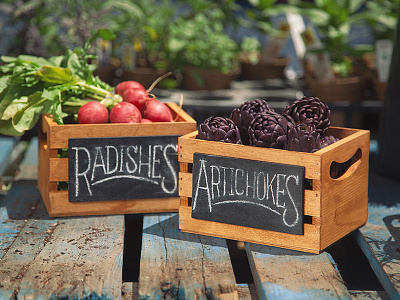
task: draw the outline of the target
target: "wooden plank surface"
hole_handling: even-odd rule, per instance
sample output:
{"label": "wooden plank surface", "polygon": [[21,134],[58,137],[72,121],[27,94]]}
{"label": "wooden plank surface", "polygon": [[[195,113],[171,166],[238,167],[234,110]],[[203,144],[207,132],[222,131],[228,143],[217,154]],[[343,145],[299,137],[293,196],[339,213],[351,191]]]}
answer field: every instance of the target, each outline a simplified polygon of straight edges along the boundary
{"label": "wooden plank surface", "polygon": [[0,196],[0,299],[17,299],[83,298],[88,297],[110,299],[120,299],[122,287],[122,269],[124,220],[124,216],[113,216],[82,218],[75,218],[53,219],[49,217],[39,193],[34,170],[37,163],[37,145],[33,139],[20,167],[21,171],[19,176],[8,193]]}
{"label": "wooden plank surface", "polygon": [[358,244],[368,259],[371,266],[390,299],[400,299],[400,201],[400,184],[397,180],[393,180],[371,173],[370,177],[369,198],[369,216],[367,224],[353,234]]}
{"label": "wooden plank surface", "polygon": [[328,299],[350,299],[350,295],[339,273],[331,256],[325,252],[319,255],[309,254],[305,253],[249,243],[246,243],[245,246],[254,280],[254,283],[258,292],[259,299]]}
{"label": "wooden plank surface", "polygon": [[180,232],[178,226],[178,214],[145,215],[143,223],[142,250],[140,264],[139,287],[139,299],[159,299],[164,297],[168,298],[183,299],[238,299],[237,290],[226,241],[222,239],[197,235]]}

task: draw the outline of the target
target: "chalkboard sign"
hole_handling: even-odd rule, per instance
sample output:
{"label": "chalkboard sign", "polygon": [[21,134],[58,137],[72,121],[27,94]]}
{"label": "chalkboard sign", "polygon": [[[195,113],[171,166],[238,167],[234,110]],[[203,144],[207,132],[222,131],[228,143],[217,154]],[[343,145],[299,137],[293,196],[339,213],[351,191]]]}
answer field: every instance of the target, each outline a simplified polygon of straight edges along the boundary
{"label": "chalkboard sign", "polygon": [[193,159],[192,196],[192,218],[219,222],[287,233],[303,235],[304,167],[220,156],[195,153]]}
{"label": "chalkboard sign", "polygon": [[77,138],[69,139],[68,147],[69,181],[69,202],[117,200],[174,197],[178,197],[178,174],[179,170],[178,155],[178,136],[142,136],[98,138]]}

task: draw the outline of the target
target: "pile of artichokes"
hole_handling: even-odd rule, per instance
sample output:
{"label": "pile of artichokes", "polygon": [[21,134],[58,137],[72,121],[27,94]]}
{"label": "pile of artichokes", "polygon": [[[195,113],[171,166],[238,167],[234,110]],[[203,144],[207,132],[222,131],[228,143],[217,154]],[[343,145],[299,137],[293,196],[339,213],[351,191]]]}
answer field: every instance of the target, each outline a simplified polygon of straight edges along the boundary
{"label": "pile of artichokes", "polygon": [[270,148],[274,148],[295,151],[312,153],[339,140],[332,136],[325,134],[330,125],[330,111],[327,105],[322,102],[318,97],[303,97],[296,100],[292,104],[285,107],[281,114],[274,111],[265,100],[259,99],[247,101],[232,111],[229,118],[217,117],[210,117],[198,126],[198,139],[224,142]]}

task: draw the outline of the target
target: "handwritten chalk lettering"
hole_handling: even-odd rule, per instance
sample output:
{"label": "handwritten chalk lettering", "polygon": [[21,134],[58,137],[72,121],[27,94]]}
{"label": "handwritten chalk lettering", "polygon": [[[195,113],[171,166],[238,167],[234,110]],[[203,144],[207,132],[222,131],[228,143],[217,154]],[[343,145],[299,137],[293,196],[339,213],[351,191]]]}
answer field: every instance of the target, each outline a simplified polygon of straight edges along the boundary
{"label": "handwritten chalk lettering", "polygon": [[218,156],[195,153],[194,158],[193,170],[192,217],[196,218],[252,227],[298,234],[303,234],[303,188],[304,168],[296,166]]}
{"label": "handwritten chalk lettering", "polygon": [[179,166],[177,158],[178,147],[177,142],[178,136],[148,136],[144,137],[129,137],[78,139],[69,139],[69,201],[91,201],[170,197],[178,197],[178,178]]}

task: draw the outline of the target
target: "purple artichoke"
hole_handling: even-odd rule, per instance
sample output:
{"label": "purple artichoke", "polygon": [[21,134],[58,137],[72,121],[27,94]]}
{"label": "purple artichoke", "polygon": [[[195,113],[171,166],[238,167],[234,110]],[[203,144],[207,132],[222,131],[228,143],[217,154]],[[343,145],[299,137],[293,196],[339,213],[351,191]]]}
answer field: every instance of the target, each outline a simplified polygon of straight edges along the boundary
{"label": "purple artichoke", "polygon": [[298,124],[288,130],[288,137],[287,146],[286,150],[302,152],[312,153],[320,149],[320,134],[316,130],[315,125]]}
{"label": "purple artichoke", "polygon": [[197,139],[222,142],[237,144],[242,144],[240,136],[239,130],[232,120],[227,118],[219,117],[208,117],[203,123],[199,124],[198,129],[198,134]]}
{"label": "purple artichoke", "polygon": [[338,141],[339,141],[339,138],[335,138],[334,136],[330,135],[329,136],[325,136],[321,139],[320,146],[321,149]]}
{"label": "purple artichoke", "polygon": [[274,111],[268,104],[265,100],[259,99],[251,100],[245,102],[231,112],[230,119],[232,119],[234,123],[238,126],[243,144],[248,145],[250,144],[249,140],[248,129],[249,126],[254,117],[255,114],[263,112]]}
{"label": "purple artichoke", "polygon": [[326,131],[330,125],[330,111],[327,105],[322,102],[319,98],[315,97],[303,97],[296,100],[290,105],[285,107],[282,113],[283,116],[293,119],[296,124],[313,124],[315,127],[317,132],[322,136]]}
{"label": "purple artichoke", "polygon": [[250,145],[262,147],[273,148],[286,149],[287,141],[287,136],[288,130],[294,126],[294,125],[281,115],[275,112],[266,112],[262,113],[259,113],[255,115],[253,120],[250,124],[249,129],[249,135]]}

